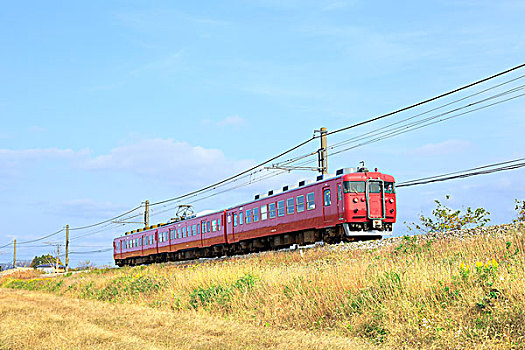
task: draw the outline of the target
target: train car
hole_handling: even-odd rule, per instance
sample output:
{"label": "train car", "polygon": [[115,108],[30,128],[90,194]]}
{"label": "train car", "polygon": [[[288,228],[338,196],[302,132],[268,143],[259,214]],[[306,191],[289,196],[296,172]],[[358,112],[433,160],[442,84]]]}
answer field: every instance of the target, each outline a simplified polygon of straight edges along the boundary
{"label": "train car", "polygon": [[395,179],[390,175],[384,174],[376,170],[371,172],[364,168],[358,169],[347,168],[338,170],[335,175],[320,175],[313,181],[301,181],[295,187],[285,186],[277,191],[270,191],[264,195],[256,195],[253,201],[215,212],[190,217],[166,224],[161,224],[127,233],[114,241],[114,261],[119,266],[247,253],[264,250],[280,248],[296,244],[307,244],[321,241],[332,243],[362,239],[378,239],[385,235],[390,235],[396,219]]}

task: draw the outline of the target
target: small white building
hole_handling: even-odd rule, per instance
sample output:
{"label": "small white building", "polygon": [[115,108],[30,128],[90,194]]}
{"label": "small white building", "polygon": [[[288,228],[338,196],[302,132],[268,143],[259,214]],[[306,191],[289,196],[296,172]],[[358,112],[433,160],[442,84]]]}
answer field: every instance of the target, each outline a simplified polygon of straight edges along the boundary
{"label": "small white building", "polygon": [[55,266],[55,264],[42,264],[35,267],[38,270],[44,273],[52,273],[65,272],[65,267],[61,265],[58,265],[58,267]]}

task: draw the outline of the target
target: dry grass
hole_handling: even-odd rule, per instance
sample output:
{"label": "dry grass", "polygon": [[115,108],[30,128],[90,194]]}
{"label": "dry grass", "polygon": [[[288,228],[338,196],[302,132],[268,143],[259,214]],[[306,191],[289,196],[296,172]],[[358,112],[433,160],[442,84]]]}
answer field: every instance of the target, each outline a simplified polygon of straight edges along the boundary
{"label": "dry grass", "polygon": [[1,289],[0,294],[0,349],[6,350],[25,349],[258,349],[276,348],[281,349],[294,349],[298,348],[325,349],[366,348],[364,344],[352,342],[342,337],[330,336],[322,336],[300,331],[279,331],[198,314],[194,312],[171,312],[125,304],[109,304],[96,301],[62,298],[55,295],[24,291]]}
{"label": "dry grass", "polygon": [[341,338],[391,348],[523,348],[525,340],[525,280],[524,230],[509,226],[504,229],[494,228],[492,233],[461,239],[420,240],[408,238],[395,245],[371,251],[328,247],[300,252],[274,252],[251,257],[211,262],[187,266],[163,265],[96,271],[53,279],[4,279],[0,284],[6,287],[49,291],[62,295],[110,302],[111,307],[140,305],[188,319],[213,317],[213,322],[236,322],[273,339],[271,335],[277,329],[284,333],[304,331],[320,336]]}

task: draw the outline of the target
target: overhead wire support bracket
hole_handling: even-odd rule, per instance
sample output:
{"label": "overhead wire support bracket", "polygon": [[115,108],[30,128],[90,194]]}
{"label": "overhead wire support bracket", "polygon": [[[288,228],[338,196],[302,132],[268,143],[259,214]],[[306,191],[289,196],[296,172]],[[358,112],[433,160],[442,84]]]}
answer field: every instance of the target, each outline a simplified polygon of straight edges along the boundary
{"label": "overhead wire support bracket", "polygon": [[273,165],[270,167],[264,167],[264,169],[271,170],[282,170],[290,172],[293,170],[302,170],[315,171],[317,172],[322,171],[322,168],[317,167],[313,167],[293,166],[285,166]]}

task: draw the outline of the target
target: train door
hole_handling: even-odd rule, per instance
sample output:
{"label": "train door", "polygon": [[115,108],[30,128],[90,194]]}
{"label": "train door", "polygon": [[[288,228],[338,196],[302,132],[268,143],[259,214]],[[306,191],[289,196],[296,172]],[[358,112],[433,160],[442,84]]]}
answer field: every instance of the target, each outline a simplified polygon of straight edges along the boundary
{"label": "train door", "polygon": [[366,186],[366,191],[367,213],[368,219],[384,219],[385,215],[384,198],[384,190],[383,181],[379,179],[368,179]]}
{"label": "train door", "polygon": [[204,246],[209,244],[206,240],[208,237],[208,235],[206,235],[207,231],[206,230],[206,220],[201,220],[200,225],[199,223],[200,228],[199,230],[201,237],[201,241],[203,245]]}
{"label": "train door", "polygon": [[159,241],[158,232],[158,228],[155,232],[155,251],[158,255],[159,251],[159,247],[158,243]]}
{"label": "train door", "polygon": [[323,214],[324,223],[327,224],[331,221],[333,221],[335,212],[337,210],[335,200],[333,204],[333,197],[332,190],[330,186],[326,186],[322,188],[322,191]]}
{"label": "train door", "polygon": [[228,238],[228,242],[234,242],[238,240],[236,229],[238,222],[238,214],[236,210],[232,211],[230,211],[227,215]]}
{"label": "train door", "polygon": [[336,199],[337,205],[337,212],[338,220],[340,221],[344,220],[343,215],[344,211],[343,194],[342,182],[338,182],[336,185],[337,189],[337,201]]}

